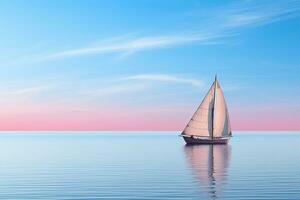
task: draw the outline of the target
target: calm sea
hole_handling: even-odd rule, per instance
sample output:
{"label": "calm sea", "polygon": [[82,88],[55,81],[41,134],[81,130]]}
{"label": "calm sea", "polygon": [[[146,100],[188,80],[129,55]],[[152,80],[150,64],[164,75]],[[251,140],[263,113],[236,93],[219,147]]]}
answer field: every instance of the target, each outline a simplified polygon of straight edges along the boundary
{"label": "calm sea", "polygon": [[44,133],[46,132],[8,133],[1,132],[0,137],[0,199],[140,199],[231,199],[300,199],[300,132],[234,132],[234,136],[231,140],[229,145],[217,145],[186,146],[176,132],[118,132],[110,133],[84,132],[78,133],[66,132]]}

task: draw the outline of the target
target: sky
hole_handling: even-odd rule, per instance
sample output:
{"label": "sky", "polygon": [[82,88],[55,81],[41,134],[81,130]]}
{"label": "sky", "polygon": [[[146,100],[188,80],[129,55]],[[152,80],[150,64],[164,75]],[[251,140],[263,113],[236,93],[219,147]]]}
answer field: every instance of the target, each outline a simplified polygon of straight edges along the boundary
{"label": "sky", "polygon": [[239,0],[202,1],[194,0],[172,0],[167,1],[153,0],[114,0],[89,0],[81,1],[63,0],[27,0],[1,0],[0,8],[0,130],[172,130],[181,131],[185,126],[202,100],[217,74],[227,102],[233,130],[300,130],[300,56],[300,0]]}

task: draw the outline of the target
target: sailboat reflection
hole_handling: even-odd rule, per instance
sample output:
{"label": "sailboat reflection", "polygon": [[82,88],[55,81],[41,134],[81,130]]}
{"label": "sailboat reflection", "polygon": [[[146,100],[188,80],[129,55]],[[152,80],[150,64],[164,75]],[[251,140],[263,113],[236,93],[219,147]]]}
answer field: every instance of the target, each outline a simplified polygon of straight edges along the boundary
{"label": "sailboat reflection", "polygon": [[227,175],[227,170],[229,165],[231,150],[229,145],[197,145],[195,146],[185,146],[184,150],[186,155],[187,160],[190,165],[194,175],[203,190],[209,195],[211,199],[217,199],[222,191],[222,186],[226,183]]}

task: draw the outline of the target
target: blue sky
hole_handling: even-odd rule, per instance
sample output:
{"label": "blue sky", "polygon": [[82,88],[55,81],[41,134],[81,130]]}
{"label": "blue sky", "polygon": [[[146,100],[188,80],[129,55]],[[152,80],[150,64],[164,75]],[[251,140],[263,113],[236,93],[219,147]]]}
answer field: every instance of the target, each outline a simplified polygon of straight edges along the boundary
{"label": "blue sky", "polygon": [[[107,121],[119,121],[125,118],[140,119],[138,128],[132,125],[131,129],[138,129],[145,124],[145,129],[152,129],[151,122],[152,118],[160,118],[163,123],[162,129],[179,129],[188,119],[201,100],[217,73],[229,106],[232,111],[234,127],[241,129],[252,129],[255,125],[264,128],[262,121],[266,120],[267,128],[273,123],[285,120],[279,129],[290,127],[291,119],[300,120],[299,66],[300,0],[270,1],[126,1],[11,1],[0,1],[0,61],[0,102],[4,112],[0,118],[9,122],[2,129],[14,129],[16,122],[26,116],[32,120],[25,123],[33,125],[40,116],[52,116],[56,113],[62,116],[62,121],[67,120],[72,116],[83,112],[88,119],[111,111],[112,115]],[[45,126],[56,118],[44,118]],[[81,127],[95,127],[89,123]],[[273,120],[266,119],[279,113]],[[255,114],[263,116],[255,120]],[[102,122],[95,119],[94,123],[98,124]],[[120,112],[129,114],[120,116]],[[144,114],[151,117],[143,118]],[[174,126],[180,120],[180,125]],[[248,127],[247,121],[252,121]],[[115,128],[114,122],[111,129]],[[300,128],[294,125],[294,129]]]}

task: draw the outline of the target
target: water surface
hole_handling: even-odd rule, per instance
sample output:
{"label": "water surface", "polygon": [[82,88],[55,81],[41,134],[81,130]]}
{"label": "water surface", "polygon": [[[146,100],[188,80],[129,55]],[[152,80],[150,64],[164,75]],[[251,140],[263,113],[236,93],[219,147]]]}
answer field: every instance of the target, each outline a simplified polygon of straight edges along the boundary
{"label": "water surface", "polygon": [[229,145],[215,145],[185,146],[183,141],[176,132],[116,132],[112,133],[98,132],[83,132],[79,133],[65,132],[48,133],[30,132],[23,133],[1,132],[0,137],[0,199],[300,199],[300,132],[234,132],[234,136],[231,140]]}

